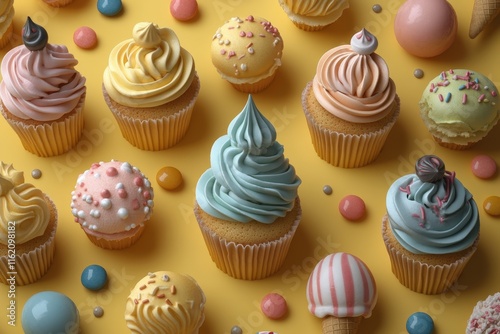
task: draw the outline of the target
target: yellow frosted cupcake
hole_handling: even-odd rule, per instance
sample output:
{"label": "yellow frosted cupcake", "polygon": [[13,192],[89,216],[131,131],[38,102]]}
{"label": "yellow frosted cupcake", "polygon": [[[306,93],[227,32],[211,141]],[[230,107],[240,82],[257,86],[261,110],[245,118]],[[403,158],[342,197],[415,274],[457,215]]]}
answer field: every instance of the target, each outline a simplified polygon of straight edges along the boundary
{"label": "yellow frosted cupcake", "polygon": [[196,187],[196,201],[194,211],[211,257],[219,269],[235,278],[251,280],[265,278],[279,270],[283,263],[301,217],[301,208],[297,191],[301,181],[297,176],[293,167],[283,155],[283,146],[276,141],[276,131],[270,122],[259,112],[250,96],[246,105],[242,111],[229,125],[228,134],[217,139],[211,149],[211,167],[200,178]]}
{"label": "yellow frosted cupcake", "polygon": [[343,0],[278,0],[281,6],[289,18],[297,27],[306,31],[316,31],[321,30],[338,20],[345,9],[349,8],[349,0]]}
{"label": "yellow frosted cupcake", "polygon": [[75,68],[78,62],[64,45],[48,44],[48,36],[46,30],[42,27],[32,22],[29,16],[24,27],[23,41],[24,45],[17,46],[8,52],[4,57],[1,64],[2,81],[0,85],[0,112],[17,134],[26,150],[42,157],[48,157],[62,154],[68,151],[76,145],[82,134],[84,121],[83,110],[86,93],[85,79]]}
{"label": "yellow frosted cupcake", "polygon": [[114,47],[110,54],[108,65],[104,72],[103,79],[103,89],[104,99],[118,122],[123,137],[133,145],[144,150],[156,151],[170,148],[181,140],[187,132],[196,100],[200,89],[200,81],[196,73],[194,60],[190,53],[181,47],[176,35],[170,28],[160,28],[157,24],[146,22],[136,23],[133,29],[133,38],[125,40]]}
{"label": "yellow frosted cupcake", "polygon": [[152,215],[154,203],[154,193],[149,180],[139,169],[126,162],[122,162],[114,161],[94,163],[88,170],[79,175],[74,191],[72,192],[71,211],[76,220],[92,243],[104,249],[121,249],[129,247],[139,240],[145,228],[146,223]]}
{"label": "yellow frosted cupcake", "polygon": [[204,310],[206,299],[202,289],[190,275],[169,271],[158,271],[149,273],[138,281],[130,293],[127,299],[125,313],[125,321],[131,333],[140,334],[197,334],[205,319]]}
{"label": "yellow frosted cupcake", "polygon": [[467,149],[484,138],[497,123],[500,117],[500,101],[497,88],[492,81],[482,74],[465,69],[450,69],[442,72],[430,81],[423,93],[419,104],[421,118],[436,142],[444,147],[458,150]]}
{"label": "yellow frosted cupcake", "polygon": [[54,242],[57,227],[58,217],[56,207],[49,197],[31,184],[25,182],[23,173],[14,169],[12,165],[0,162],[0,282],[10,285],[23,285],[34,283],[46,274],[52,264],[55,246]]}
{"label": "yellow frosted cupcake", "polygon": [[2,0],[0,3],[0,48],[3,48],[7,45],[11,38],[13,33],[13,20],[15,12],[13,5],[14,0]]}
{"label": "yellow frosted cupcake", "polygon": [[345,45],[333,48],[325,53],[318,62],[316,74],[313,80],[308,83],[302,94],[302,103],[313,145],[320,158],[335,166],[347,168],[364,166],[376,159],[383,147],[389,134],[399,115],[400,106],[394,82],[390,77],[388,68],[385,62],[375,51],[378,45],[377,38],[364,29],[352,37],[350,45]]}
{"label": "yellow frosted cupcake", "polygon": [[477,249],[480,224],[478,209],[471,193],[455,178],[455,173],[446,171],[443,161],[435,156],[424,156],[416,162],[416,174],[405,175],[394,182],[388,190],[386,201],[387,213],[383,219],[382,228],[382,236],[390,258],[392,271],[402,284],[413,291],[425,294],[439,294],[451,288],[456,282],[470,259]]}
{"label": "yellow frosted cupcake", "polygon": [[211,56],[212,62],[220,75],[239,91],[247,93],[256,93],[265,89],[271,84],[281,63],[283,47],[283,41],[278,29],[264,18],[250,16],[244,19],[237,17],[231,18],[218,28],[212,39],[211,48]]}

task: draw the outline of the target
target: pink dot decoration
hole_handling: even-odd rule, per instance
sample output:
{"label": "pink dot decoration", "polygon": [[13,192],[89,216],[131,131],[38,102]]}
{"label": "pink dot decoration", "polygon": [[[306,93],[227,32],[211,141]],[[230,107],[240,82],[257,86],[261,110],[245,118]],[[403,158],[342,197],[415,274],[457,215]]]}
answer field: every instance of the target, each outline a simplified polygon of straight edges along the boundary
{"label": "pink dot decoration", "polygon": [[261,309],[264,315],[271,319],[279,319],[284,317],[288,309],[286,301],[282,295],[275,293],[269,293],[262,299],[261,304]]}
{"label": "pink dot decoration", "polygon": [[117,169],[113,167],[109,167],[106,171],[106,175],[112,177],[110,176],[114,176],[118,175],[118,173]]}
{"label": "pink dot decoration", "polygon": [[75,44],[79,47],[83,49],[90,49],[95,47],[97,43],[97,36],[95,32],[92,28],[85,26],[83,26],[76,29],[73,35],[73,40]]}
{"label": "pink dot decoration", "polygon": [[478,155],[472,159],[471,164],[471,169],[473,174],[477,177],[483,179],[488,179],[492,177],[496,174],[497,166],[495,160],[491,157],[487,155]]}
{"label": "pink dot decoration", "polygon": [[339,203],[339,210],[342,216],[346,219],[350,221],[356,221],[361,219],[365,216],[366,212],[366,207],[364,201],[359,197],[355,195],[346,195]]}

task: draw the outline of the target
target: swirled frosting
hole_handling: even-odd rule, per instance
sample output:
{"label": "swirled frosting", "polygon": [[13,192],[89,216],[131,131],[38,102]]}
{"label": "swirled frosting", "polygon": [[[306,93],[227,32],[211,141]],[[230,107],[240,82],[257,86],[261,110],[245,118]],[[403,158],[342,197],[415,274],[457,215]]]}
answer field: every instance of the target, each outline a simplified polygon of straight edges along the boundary
{"label": "swirled frosting", "polygon": [[[73,111],[86,91],[85,79],[74,67],[79,63],[68,51],[67,47],[62,45],[48,44],[44,47],[35,51],[31,51],[24,45],[17,46],[9,51],[4,57],[1,64],[1,72],[3,80],[0,84],[0,98],[8,111],[15,116],[22,119],[30,119],[38,121],[54,121]],[[29,19],[24,28],[30,28]]]}
{"label": "swirled frosting", "polygon": [[211,167],[200,178],[196,187],[196,199],[199,205],[206,213],[221,219],[246,223],[253,220],[263,223],[271,223],[278,217],[282,217],[293,208],[300,180],[297,176],[293,167],[284,156],[283,146],[276,141],[276,132],[274,127],[260,112],[255,105],[250,95],[247,102],[241,113],[233,119],[228,128],[228,135],[223,136],[216,140],[212,147],[210,159]]}
{"label": "swirled frosting", "polygon": [[47,227],[50,217],[50,210],[44,198],[43,192],[32,185],[24,182],[24,176],[22,172],[15,170],[11,164],[6,164],[0,161],[0,244],[8,245],[8,234],[15,234],[15,243],[21,244],[42,235]]}
{"label": "swirled frosting", "polygon": [[456,177],[454,173],[446,172],[443,177],[433,182],[427,182],[421,179],[415,174],[410,174],[399,178],[389,188],[386,199],[387,212],[391,228],[396,239],[409,251],[416,254],[445,254],[460,251],[471,246],[478,236],[479,232],[479,218],[477,206],[471,194]]}
{"label": "swirled frosting", "polygon": [[14,0],[2,0],[4,1],[0,1],[0,36],[3,36],[12,23],[15,12],[13,5]]}
{"label": "swirled frosting", "polygon": [[396,95],[395,83],[390,79],[387,64],[377,53],[362,54],[353,50],[363,50],[364,53],[368,50],[373,50],[376,43],[376,37],[364,31],[355,34],[354,40],[357,41],[354,46],[346,45],[336,47],[326,52],[318,62],[316,74],[313,80],[313,88],[316,99],[326,110],[335,116],[350,122],[359,123],[373,122],[382,119],[391,111]]}
{"label": "swirled frosting", "polygon": [[321,0],[305,0],[300,1],[294,0],[284,0],[284,2],[292,12],[301,15],[314,17],[321,16],[328,16],[339,12],[339,17],[343,10],[348,7],[348,0],[331,0],[327,1]]}
{"label": "swirled frosting", "polygon": [[115,46],[110,53],[108,65],[104,72],[103,79],[103,84],[109,95],[116,103],[131,107],[155,107],[173,101],[183,94],[190,87],[195,75],[195,63],[190,53],[181,47],[177,35],[170,28],[160,28],[155,24],[146,22],[136,23],[133,29],[133,38],[124,41]]}
{"label": "swirled frosting", "polygon": [[149,333],[178,334],[197,334],[205,319],[204,308],[206,299],[202,290],[194,279],[190,276],[183,274],[167,271],[158,271],[149,273],[137,283],[130,293],[126,303],[125,316],[126,323],[131,332],[145,334]]}

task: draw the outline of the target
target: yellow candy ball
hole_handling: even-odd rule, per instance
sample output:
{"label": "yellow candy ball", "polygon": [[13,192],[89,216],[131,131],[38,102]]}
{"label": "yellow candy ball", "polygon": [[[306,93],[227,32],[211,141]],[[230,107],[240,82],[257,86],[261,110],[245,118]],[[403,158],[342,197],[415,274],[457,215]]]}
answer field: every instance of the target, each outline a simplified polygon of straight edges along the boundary
{"label": "yellow candy ball", "polygon": [[183,178],[181,172],[174,167],[168,166],[166,167],[162,167],[157,173],[156,178],[157,182],[163,189],[168,190],[174,190],[178,188],[183,182]]}
{"label": "yellow candy ball", "polygon": [[493,216],[499,216],[500,214],[500,197],[498,196],[488,196],[483,203],[483,207],[486,213]]}

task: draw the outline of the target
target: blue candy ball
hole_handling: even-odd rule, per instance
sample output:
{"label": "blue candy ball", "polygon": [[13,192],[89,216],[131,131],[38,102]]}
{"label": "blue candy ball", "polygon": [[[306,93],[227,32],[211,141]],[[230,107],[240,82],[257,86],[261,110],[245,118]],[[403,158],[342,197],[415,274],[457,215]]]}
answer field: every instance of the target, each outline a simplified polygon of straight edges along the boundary
{"label": "blue candy ball", "polygon": [[88,266],[82,271],[81,278],[81,282],[84,287],[90,290],[96,291],[102,289],[105,285],[107,281],[107,272],[103,267],[99,265],[94,264]]}
{"label": "blue candy ball", "polygon": [[427,314],[423,312],[417,312],[410,315],[406,323],[406,328],[409,334],[429,334],[433,333],[434,329],[434,323],[431,317]]}
{"label": "blue candy ball", "polygon": [[79,333],[79,313],[77,308],[73,301],[65,295],[61,293],[53,291],[44,291],[33,295],[27,301],[22,310],[22,327],[25,334],[35,334],[58,333],[75,334]]}
{"label": "blue candy ball", "polygon": [[106,16],[114,16],[121,12],[123,6],[121,0],[98,0],[97,3],[97,8],[100,13]]}

